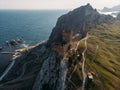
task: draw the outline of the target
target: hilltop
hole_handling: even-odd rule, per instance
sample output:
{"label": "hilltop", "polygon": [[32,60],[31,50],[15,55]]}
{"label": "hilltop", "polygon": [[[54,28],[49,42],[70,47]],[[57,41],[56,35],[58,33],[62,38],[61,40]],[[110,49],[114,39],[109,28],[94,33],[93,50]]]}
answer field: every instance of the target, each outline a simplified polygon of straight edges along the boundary
{"label": "hilltop", "polygon": [[74,34],[79,33],[81,38],[85,36],[83,35],[87,32],[84,31],[84,27],[86,26],[90,28],[91,27],[95,27],[97,25],[104,23],[110,24],[111,23],[116,20],[111,16],[109,15],[102,15],[98,13],[96,9],[93,9],[91,5],[89,4],[85,5],[87,6],[82,6],[78,8],[73,10],[74,11],[71,11],[68,13],[60,17],[57,22],[55,27],[54,27],[52,32],[51,34],[48,42],[58,42],[56,41],[61,42],[62,40],[62,31],[66,30],[73,31]]}
{"label": "hilltop", "polygon": [[[23,49],[22,52],[22,56],[17,58],[15,61],[15,65],[14,65],[6,76],[0,82],[0,90],[54,90],[81,90],[85,88],[85,87],[89,90],[120,90],[119,84],[120,82],[120,68],[119,70],[120,64],[119,60],[120,58],[120,22],[116,19],[109,15],[102,15],[97,12],[95,8],[94,10],[91,5],[87,3],[87,5],[79,7],[60,17],[57,22],[55,27],[53,29],[48,41],[42,43],[32,47],[32,48]],[[88,73],[92,73],[93,79],[91,82],[87,82],[86,75],[88,75]]]}

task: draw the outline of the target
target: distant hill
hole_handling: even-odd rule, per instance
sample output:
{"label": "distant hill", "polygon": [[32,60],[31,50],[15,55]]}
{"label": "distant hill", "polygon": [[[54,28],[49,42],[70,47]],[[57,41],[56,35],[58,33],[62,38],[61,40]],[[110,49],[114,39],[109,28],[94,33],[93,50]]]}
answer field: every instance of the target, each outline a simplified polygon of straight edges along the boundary
{"label": "distant hill", "polygon": [[115,6],[111,8],[104,7],[102,11],[105,12],[118,11],[120,11],[120,5],[116,5],[118,6]]}

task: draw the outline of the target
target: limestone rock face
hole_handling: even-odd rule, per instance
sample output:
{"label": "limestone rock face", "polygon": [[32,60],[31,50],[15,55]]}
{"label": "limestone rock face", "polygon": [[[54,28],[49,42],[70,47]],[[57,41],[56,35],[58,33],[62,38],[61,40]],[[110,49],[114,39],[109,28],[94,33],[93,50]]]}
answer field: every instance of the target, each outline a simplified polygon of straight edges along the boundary
{"label": "limestone rock face", "polygon": [[95,8],[94,10],[90,4],[85,5],[87,6],[83,6],[73,10],[74,11],[71,11],[68,13],[64,15],[59,18],[56,25],[53,29],[48,42],[51,43],[55,42],[59,43],[62,42],[62,33],[64,30],[68,30],[73,31],[73,34],[78,33],[81,35],[81,39],[83,37],[84,29],[84,27],[92,27],[98,25],[102,23],[110,23],[115,20],[114,19],[112,16],[100,15],[96,10]]}
{"label": "limestone rock face", "polygon": [[16,59],[15,65],[13,67],[0,83],[0,90],[64,90],[65,83],[67,71],[67,61],[64,61],[63,57],[62,57],[56,52],[52,50],[51,49],[50,47],[46,47],[45,43],[39,45],[32,49],[28,51],[21,57]]}

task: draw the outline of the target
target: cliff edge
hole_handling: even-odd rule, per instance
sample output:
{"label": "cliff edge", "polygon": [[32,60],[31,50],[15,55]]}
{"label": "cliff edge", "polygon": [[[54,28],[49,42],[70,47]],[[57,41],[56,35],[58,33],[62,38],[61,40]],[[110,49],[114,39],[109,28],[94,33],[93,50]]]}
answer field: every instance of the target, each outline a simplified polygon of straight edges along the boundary
{"label": "cliff edge", "polygon": [[59,43],[63,41],[62,36],[62,34],[64,30],[68,30],[73,32],[73,34],[79,33],[80,34],[80,38],[84,37],[86,32],[84,30],[85,26],[86,28],[89,27],[87,28],[95,27],[97,25],[104,23],[110,24],[111,23],[115,20],[112,16],[108,15],[102,15],[98,13],[96,9],[93,9],[91,5],[89,4],[85,5],[87,6],[82,6],[73,10],[74,11],[71,11],[68,13],[60,17],[57,22],[55,27],[53,29],[48,42],[50,43],[54,43],[53,42]]}
{"label": "cliff edge", "polygon": [[[119,84],[120,82],[120,70],[119,68],[120,64],[119,60],[120,46],[120,22],[111,16],[107,15],[102,15],[97,12],[95,8],[94,10],[91,5],[87,4],[86,6],[82,6],[60,17],[57,22],[55,27],[53,29],[48,41],[44,42],[44,43],[36,45],[34,48],[30,48],[25,50],[21,57],[20,57],[15,60],[15,64],[8,73],[3,79],[0,83],[0,90],[81,90],[85,89],[94,90],[120,90]],[[89,75],[92,75],[93,79],[92,81],[88,79]]]}

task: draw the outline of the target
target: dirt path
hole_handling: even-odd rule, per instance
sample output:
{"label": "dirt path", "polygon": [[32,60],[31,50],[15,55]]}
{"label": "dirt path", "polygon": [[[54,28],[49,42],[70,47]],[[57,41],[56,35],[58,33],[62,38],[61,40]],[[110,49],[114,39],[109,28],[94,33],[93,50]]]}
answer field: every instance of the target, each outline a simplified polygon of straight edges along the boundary
{"label": "dirt path", "polygon": [[[23,78],[21,77],[24,75],[26,68],[27,64],[32,63],[30,62],[35,62],[31,60],[32,61],[26,62],[23,66],[22,72],[21,74],[17,79]],[[36,57],[35,61],[39,59],[39,54],[35,52],[31,53],[37,56]]]}
{"label": "dirt path", "polygon": [[84,40],[85,42],[84,41],[85,45],[85,48],[83,52],[82,53],[82,60],[83,58],[82,67],[82,71],[83,79],[82,90],[84,90],[85,86],[85,80],[86,76],[85,69],[85,61],[86,61],[85,57],[85,53],[87,50],[87,39],[92,36],[88,36],[88,32],[86,36],[86,37],[80,40],[77,44],[76,51],[78,49],[79,43],[79,42]]}
{"label": "dirt path", "polygon": [[[83,58],[82,67],[83,81],[82,90],[84,90],[85,84],[86,73],[85,72],[85,61],[86,61],[85,57],[85,53],[87,50],[87,40],[88,38],[85,39],[85,48],[82,54]],[[86,37],[89,35],[87,33],[87,36]]]}

